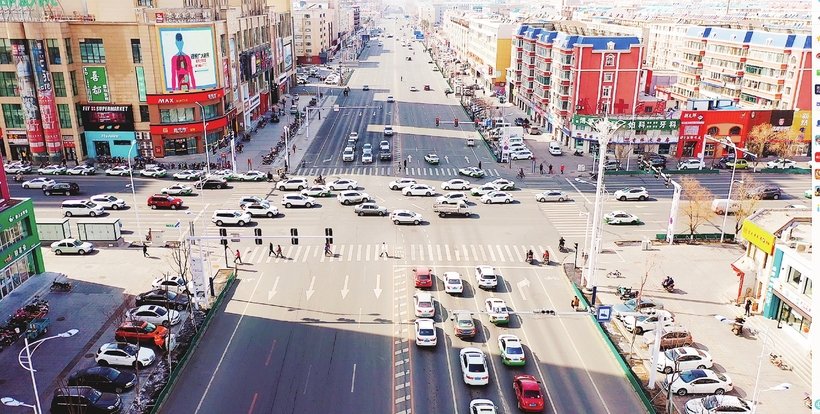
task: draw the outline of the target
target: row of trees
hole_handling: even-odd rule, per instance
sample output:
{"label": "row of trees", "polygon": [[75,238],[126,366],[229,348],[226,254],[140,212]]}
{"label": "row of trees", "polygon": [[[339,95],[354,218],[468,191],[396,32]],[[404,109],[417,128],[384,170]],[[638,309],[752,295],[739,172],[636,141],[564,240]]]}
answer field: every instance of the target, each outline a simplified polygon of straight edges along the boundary
{"label": "row of trees", "polygon": [[[690,235],[696,234],[698,228],[703,224],[710,223],[717,229],[721,223],[712,221],[724,217],[715,212],[712,208],[712,202],[717,198],[724,198],[724,195],[717,196],[710,190],[702,185],[699,181],[691,176],[683,175],[680,181],[682,191],[681,196],[683,203],[680,213],[688,220],[687,229]],[[734,222],[734,233],[737,234],[740,230],[745,219],[758,208],[759,200],[756,196],[756,190],[760,185],[753,175],[748,173],[740,174],[740,181],[736,181],[732,188],[730,199],[737,203],[737,209],[732,215]]]}

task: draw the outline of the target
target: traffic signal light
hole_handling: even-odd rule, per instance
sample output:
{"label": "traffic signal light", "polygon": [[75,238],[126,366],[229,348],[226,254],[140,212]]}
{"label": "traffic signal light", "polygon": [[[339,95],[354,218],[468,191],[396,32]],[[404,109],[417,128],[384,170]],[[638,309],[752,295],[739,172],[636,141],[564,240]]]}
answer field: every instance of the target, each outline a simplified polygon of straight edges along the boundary
{"label": "traffic signal light", "polygon": [[298,245],[298,232],[296,228],[291,228],[290,230],[291,238],[291,243],[294,245]]}
{"label": "traffic signal light", "polygon": [[221,240],[220,238],[220,242],[223,246],[227,246],[228,242],[227,238],[227,230],[223,228],[222,228],[220,229],[219,230],[219,234],[222,238]]}
{"label": "traffic signal light", "polygon": [[332,239],[333,233],[332,228],[326,228],[325,230],[326,240],[326,244],[333,244],[333,237]]}
{"label": "traffic signal light", "polygon": [[440,125],[440,118],[437,117],[435,120],[435,123],[437,127]]}
{"label": "traffic signal light", "polygon": [[255,236],[257,236],[257,238],[255,240],[255,244],[257,245],[261,245],[263,244],[263,240],[261,239],[262,233],[261,229],[259,228],[255,228],[254,231]]}
{"label": "traffic signal light", "polygon": [[665,176],[665,187],[668,189],[671,183],[671,177],[667,176],[666,178]]}
{"label": "traffic signal light", "polygon": [[660,175],[658,171],[656,170],[654,170],[654,177],[657,181],[660,177]]}
{"label": "traffic signal light", "polygon": [[457,127],[458,127],[459,122],[457,118],[455,119],[454,120],[454,126]]}

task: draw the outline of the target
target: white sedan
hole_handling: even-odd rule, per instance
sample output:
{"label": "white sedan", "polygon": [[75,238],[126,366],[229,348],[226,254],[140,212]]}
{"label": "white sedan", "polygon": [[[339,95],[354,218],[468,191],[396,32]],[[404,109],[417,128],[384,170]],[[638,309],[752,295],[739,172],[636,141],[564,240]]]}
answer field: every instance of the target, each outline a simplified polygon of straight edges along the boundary
{"label": "white sedan", "polygon": [[620,190],[614,191],[614,198],[620,201],[635,200],[643,201],[647,200],[649,196],[648,192],[645,187],[635,187],[631,188],[627,188]]}
{"label": "white sedan", "polygon": [[98,194],[90,197],[90,201],[106,209],[111,209],[116,210],[121,209],[126,207],[126,202],[123,200],[111,195],[105,194]]}
{"label": "white sedan", "polygon": [[529,149],[524,148],[515,151],[510,154],[510,158],[513,160],[531,159],[535,156],[534,155]]}
{"label": "white sedan", "polygon": [[498,189],[507,191],[516,189],[515,188],[515,182],[506,179],[500,178],[487,183],[494,186]]}
{"label": "white sedan", "polygon": [[459,169],[459,174],[475,178],[482,178],[486,175],[485,174],[484,170],[476,167],[465,167],[467,168],[463,168]]}
{"label": "white sedan", "polygon": [[266,178],[266,174],[260,171],[256,170],[252,170],[245,173],[239,174],[238,178],[240,182],[241,181],[264,181]]}
{"label": "white sedan", "polygon": [[621,211],[614,211],[609,213],[604,216],[604,221],[608,224],[631,224],[636,225],[641,223],[640,219],[636,216],[632,214]]}
{"label": "white sedan", "polygon": [[145,177],[159,178],[167,176],[167,172],[165,169],[158,167],[148,167],[140,171],[138,175]]}
{"label": "white sedan", "polygon": [[702,369],[711,368],[713,364],[713,359],[707,352],[691,347],[681,347],[679,348],[673,348],[659,354],[657,360],[657,371],[669,374],[675,371],[683,371],[697,369]]}
{"label": "white sedan", "polygon": [[486,362],[486,358],[484,352],[477,348],[471,347],[461,349],[459,355],[459,359],[462,372],[463,380],[467,385],[487,385],[489,382],[489,373]]}
{"label": "white sedan", "polygon": [[394,224],[410,224],[419,225],[423,220],[422,215],[408,210],[394,210],[390,215],[390,220],[394,222]]}
{"label": "white sedan", "polygon": [[400,178],[400,179],[392,181],[388,184],[389,188],[393,190],[398,190],[413,185],[418,183],[415,179],[407,178]]}
{"label": "white sedan", "polygon": [[771,169],[775,169],[779,168],[786,169],[797,168],[797,162],[789,159],[784,159],[780,158],[766,163],[766,168]]}
{"label": "white sedan", "polygon": [[510,314],[509,309],[504,301],[498,298],[488,298],[485,302],[485,309],[489,316],[490,322],[494,324],[508,324],[510,320]]}
{"label": "white sedan", "polygon": [[[663,383],[663,389],[670,389],[672,393],[675,393],[682,396],[689,394],[713,394],[722,395],[726,392],[733,390],[733,384],[731,378],[726,374],[713,371],[709,369],[696,369],[681,372],[680,374],[669,374]],[[671,382],[671,387],[668,386],[670,380]]]}
{"label": "white sedan", "polygon": [[175,310],[167,310],[166,308],[156,305],[145,305],[131,309],[126,312],[126,320],[134,320],[147,322],[156,325],[161,325],[167,327],[178,324],[181,320],[179,312]]}
{"label": "white sedan", "polygon": [[32,171],[32,167],[28,165],[23,165],[19,163],[14,163],[10,164],[4,165],[4,169],[7,174],[28,173]]}
{"label": "white sedan", "polygon": [[541,193],[535,194],[535,200],[541,202],[554,201],[563,202],[569,199],[568,195],[564,192],[560,190],[547,190]]}
{"label": "white sedan", "polygon": [[38,174],[47,175],[58,175],[65,174],[66,168],[62,166],[58,165],[49,165],[44,167],[37,170]]}
{"label": "white sedan", "polygon": [[91,175],[96,173],[96,168],[86,165],[78,165],[67,170],[66,173],[69,175]]}
{"label": "white sedan", "polygon": [[201,171],[193,170],[183,170],[172,175],[175,180],[197,180],[201,178],[205,174]]}
{"label": "white sedan", "polygon": [[428,185],[424,184],[415,184],[410,186],[403,189],[402,194],[406,196],[432,196],[437,192],[434,188]]}
{"label": "white sedan", "polygon": [[105,170],[105,175],[109,175],[126,176],[131,174],[131,170],[132,169],[127,166],[116,166]]}
{"label": "white sedan", "polygon": [[328,186],[331,190],[352,190],[358,188],[358,183],[356,180],[348,179],[339,179],[330,183]]}
{"label": "white sedan", "polygon": [[500,190],[495,185],[489,184],[484,184],[470,189],[470,194],[474,196],[482,196],[494,191]]}
{"label": "white sedan", "polygon": [[475,399],[470,402],[470,414],[496,414],[497,412],[496,407],[492,401],[488,399]]}
{"label": "white sedan", "polygon": [[49,178],[40,177],[30,180],[26,181],[22,183],[22,187],[26,189],[33,188],[43,188],[44,186],[51,185],[55,184],[55,180]]}
{"label": "white sedan", "polygon": [[373,154],[371,153],[363,153],[361,156],[361,160],[362,164],[368,164],[373,162]]}
{"label": "white sedan", "polygon": [[445,289],[445,293],[455,294],[459,294],[463,293],[463,282],[461,276],[458,272],[454,272],[444,272],[443,276]]}
{"label": "white sedan", "polygon": [[513,201],[513,197],[508,193],[500,191],[493,191],[481,196],[480,201],[485,204],[490,204],[501,203],[508,204]]}
{"label": "white sedan", "polygon": [[436,198],[436,202],[443,204],[457,204],[462,201],[467,202],[467,194],[460,192],[450,192]]}
{"label": "white sedan", "polygon": [[423,318],[414,321],[416,335],[416,346],[435,346],[437,342],[436,330],[433,319]]}
{"label": "white sedan", "polygon": [[185,280],[178,276],[169,276],[167,279],[163,277],[154,280],[151,286],[155,289],[160,289],[176,293],[177,294],[186,294],[193,291],[193,282],[191,281],[185,282]]}
{"label": "white sedan", "polygon": [[471,187],[472,183],[464,179],[456,178],[457,179],[452,179],[448,181],[442,182],[440,186],[443,190],[466,190]]}
{"label": "white sedan", "polygon": [[193,193],[194,189],[190,186],[183,184],[175,184],[168,187],[163,188],[161,191],[162,194],[173,195],[190,195]]}
{"label": "white sedan", "polygon": [[269,204],[257,203],[250,203],[252,204],[247,204],[242,207],[244,211],[248,212],[252,217],[266,217],[271,218],[276,217],[279,213],[278,208]]}

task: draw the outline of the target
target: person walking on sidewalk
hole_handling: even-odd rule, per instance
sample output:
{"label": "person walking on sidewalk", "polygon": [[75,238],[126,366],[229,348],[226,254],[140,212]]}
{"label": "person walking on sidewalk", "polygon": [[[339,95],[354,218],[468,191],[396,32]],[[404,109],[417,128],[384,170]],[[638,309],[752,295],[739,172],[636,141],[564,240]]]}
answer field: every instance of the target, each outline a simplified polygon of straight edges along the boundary
{"label": "person walking on sidewalk", "polygon": [[269,257],[275,254],[274,247],[271,241],[269,244]]}
{"label": "person walking on sidewalk", "polygon": [[541,162],[539,166],[540,174],[543,175],[544,173],[544,166],[543,162],[542,163]]}
{"label": "person walking on sidewalk", "polygon": [[144,257],[150,257],[150,256],[147,251],[148,246],[147,245],[145,242],[142,247],[142,249]]}
{"label": "person walking on sidewalk", "polygon": [[235,257],[234,262],[235,263],[243,264],[241,258],[240,250],[238,249],[236,249]]}
{"label": "person walking on sidewalk", "polygon": [[745,304],[745,315],[747,318],[751,316],[751,313],[752,301],[749,299],[748,298]]}
{"label": "person walking on sidewalk", "polygon": [[580,301],[578,297],[576,296],[572,299],[571,304],[571,306],[574,311],[577,311],[579,306]]}
{"label": "person walking on sidewalk", "polygon": [[549,164],[548,169],[549,174],[553,174],[553,165],[551,164]]}
{"label": "person walking on sidewalk", "polygon": [[561,174],[564,174],[565,166],[563,163],[560,167],[560,170]]}
{"label": "person walking on sidewalk", "polygon": [[480,161],[478,161],[478,169],[481,169],[482,167],[482,162]]}
{"label": "person walking on sidewalk", "polygon": [[380,252],[379,257],[385,256],[389,257],[387,250],[386,244],[387,243],[383,242],[381,247],[381,251]]}

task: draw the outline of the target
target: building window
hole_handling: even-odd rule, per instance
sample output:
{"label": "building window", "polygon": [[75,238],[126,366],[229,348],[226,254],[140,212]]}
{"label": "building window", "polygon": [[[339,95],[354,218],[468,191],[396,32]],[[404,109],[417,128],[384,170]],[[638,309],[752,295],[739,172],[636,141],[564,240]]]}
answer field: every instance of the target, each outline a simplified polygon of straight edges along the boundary
{"label": "building window", "polygon": [[50,64],[61,64],[61,56],[59,46],[58,39],[46,39],[46,46]]}
{"label": "building window", "polygon": [[612,82],[613,80],[613,73],[609,72],[608,72],[604,74],[604,81],[607,82]]}
{"label": "building window", "polygon": [[71,71],[69,72],[70,76],[70,80],[72,89],[72,95],[76,96],[77,94],[78,96],[78,86],[77,82],[76,71]]}
{"label": "building window", "polygon": [[66,52],[67,63],[70,64],[74,63],[73,59],[73,55],[71,45],[71,39],[69,38],[65,38],[64,40]]}
{"label": "building window", "polygon": [[64,72],[51,72],[52,76],[52,81],[54,92],[56,97],[66,97],[67,93],[66,86],[64,78]]}
{"label": "building window", "polygon": [[194,109],[189,107],[189,108],[160,109],[160,123],[173,123],[192,122],[195,120],[194,115]]}
{"label": "building window", "polygon": [[719,130],[718,129],[717,127],[711,127],[707,130],[707,134],[712,136],[716,136],[717,135]]}
{"label": "building window", "polygon": [[14,128],[25,128],[24,116],[21,104],[3,104],[1,106],[5,122],[6,127],[7,129]]}
{"label": "building window", "polygon": [[150,122],[150,117],[149,106],[147,105],[140,105],[139,108],[140,118],[140,122]]}
{"label": "building window", "polygon": [[131,39],[131,50],[133,63],[138,63],[136,64],[142,63],[143,59],[142,60],[141,46],[140,39]]}
{"label": "building window", "polygon": [[788,282],[793,285],[795,286],[799,286],[801,282],[801,278],[802,276],[801,272],[795,269],[790,267],[789,269],[788,276]]}
{"label": "building window", "polygon": [[729,134],[732,135],[738,135],[741,133],[741,129],[739,126],[735,126],[731,128],[730,127]]}
{"label": "building window", "polygon": [[7,97],[15,96],[19,96],[18,87],[17,77],[15,72],[0,72],[0,96]]}
{"label": "building window", "polygon": [[79,43],[80,48],[81,60],[82,63],[105,63],[105,53],[102,39],[84,39],[86,40]]}
{"label": "building window", "polygon": [[69,104],[57,104],[58,115],[59,119],[60,127],[63,128],[72,128],[72,125],[70,113],[70,108]]}
{"label": "building window", "polygon": [[611,97],[612,87],[610,86],[604,86],[602,90],[602,97],[607,98]]}
{"label": "building window", "polygon": [[612,55],[607,55],[605,58],[605,66],[614,66],[615,57]]}
{"label": "building window", "polygon": [[212,104],[214,105],[203,106],[204,115],[206,120],[208,120],[219,117],[218,108],[218,104]]}
{"label": "building window", "polygon": [[0,64],[8,64],[12,63],[11,43],[9,39],[0,39]]}
{"label": "building window", "polygon": [[812,279],[810,278],[806,278],[806,282],[805,285],[802,290],[802,293],[807,296],[810,297],[812,296]]}
{"label": "building window", "polygon": [[82,113],[81,108],[82,110],[82,104],[76,101],[75,106],[75,115],[77,119],[78,124],[78,128],[83,126],[82,119]]}
{"label": "building window", "polygon": [[312,49],[306,49],[306,53],[312,53]]}

